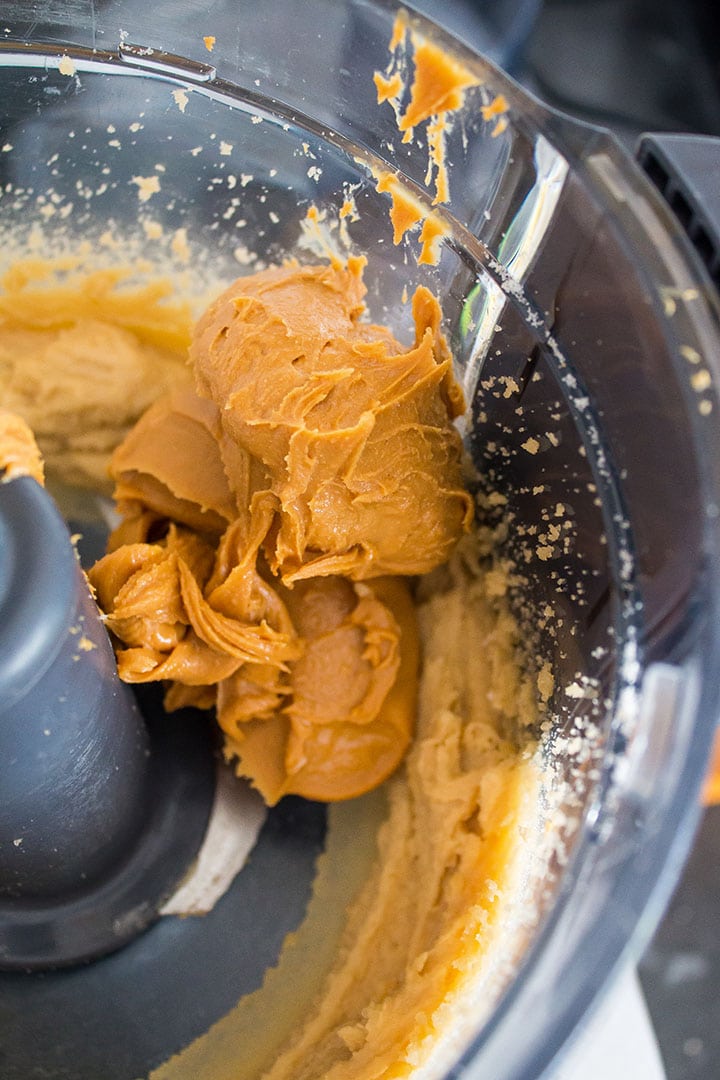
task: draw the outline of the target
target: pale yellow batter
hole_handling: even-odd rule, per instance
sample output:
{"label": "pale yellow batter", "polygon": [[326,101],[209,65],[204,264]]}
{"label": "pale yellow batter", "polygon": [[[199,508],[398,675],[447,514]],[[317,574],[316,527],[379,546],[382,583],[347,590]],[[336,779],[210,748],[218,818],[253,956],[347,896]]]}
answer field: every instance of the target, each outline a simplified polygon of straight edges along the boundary
{"label": "pale yellow batter", "polygon": [[109,487],[107,468],[111,452],[148,405],[163,391],[190,381],[186,361],[191,325],[190,305],[171,298],[170,282],[130,283],[127,270],[82,271],[75,259],[48,261],[37,257],[17,263],[4,275],[0,292],[0,406],[21,415],[34,431],[50,475],[69,483],[95,487]]}

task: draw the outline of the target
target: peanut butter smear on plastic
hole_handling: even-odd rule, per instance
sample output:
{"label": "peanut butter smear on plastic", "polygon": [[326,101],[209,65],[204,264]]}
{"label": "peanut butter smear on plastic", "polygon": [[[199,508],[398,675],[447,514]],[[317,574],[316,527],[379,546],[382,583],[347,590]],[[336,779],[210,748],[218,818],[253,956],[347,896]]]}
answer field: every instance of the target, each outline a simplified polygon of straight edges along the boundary
{"label": "peanut butter smear on plastic", "polygon": [[472,502],[462,483],[460,439],[452,423],[464,405],[440,326],[440,306],[426,288],[417,288],[412,303],[416,341],[405,349],[387,329],[364,321],[363,261],[350,259],[346,266],[285,264],[238,280],[209,306],[195,327],[189,350],[195,389],[181,388],[155,402],[113,454],[111,469],[121,523],[111,537],[110,550],[88,575],[117,646],[119,674],[127,682],[165,681],[167,708],[215,706],[228,754],[271,805],[288,793],[324,800],[348,799],[377,785],[396,768],[410,743],[415,709],[419,644],[409,580],[445,562],[472,519]]}
{"label": "peanut butter smear on plastic", "polygon": [[[412,141],[415,129],[424,123],[428,154],[428,165],[425,183],[434,185],[433,205],[447,203],[450,198],[448,163],[446,157],[446,136],[453,117],[463,109],[466,91],[479,84],[476,75],[440,47],[409,30],[407,15],[402,10],[396,18],[389,46],[390,60],[385,72],[375,71],[374,78],[378,105],[388,102],[394,111],[398,130],[403,136],[403,143]],[[390,219],[393,226],[393,241],[396,245],[421,222],[419,264],[437,265],[440,255],[439,241],[448,233],[445,223],[435,212],[429,212],[409,191],[398,174],[379,169],[372,171],[378,192],[390,194],[391,200]],[[413,74],[408,99],[403,109],[402,101],[407,89],[408,37],[411,45]]]}

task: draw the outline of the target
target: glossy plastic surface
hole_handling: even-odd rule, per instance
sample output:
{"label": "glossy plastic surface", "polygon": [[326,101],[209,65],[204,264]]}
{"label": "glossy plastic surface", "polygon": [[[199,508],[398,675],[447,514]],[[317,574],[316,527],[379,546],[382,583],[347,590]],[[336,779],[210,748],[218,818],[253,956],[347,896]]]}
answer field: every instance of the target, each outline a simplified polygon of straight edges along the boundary
{"label": "glossy plastic surface", "polygon": [[[392,108],[377,104],[372,72],[386,68],[395,8],[383,2],[293,4],[270,0],[259,15],[254,4],[218,4],[205,22],[186,4],[161,4],[149,12],[119,1],[81,24],[51,4],[54,21],[23,20],[23,4],[9,3],[3,14],[16,39],[31,33],[35,45],[5,43],[0,57],[7,151],[2,157],[1,220],[30,233],[38,220],[59,245],[72,230],[97,244],[110,227],[118,237],[136,233],[143,222],[160,221],[167,238],[185,229],[194,270],[229,276],[243,266],[292,254],[312,258],[312,242],[303,223],[311,203],[333,221],[351,192],[359,217],[346,223],[352,249],[368,256],[369,313],[405,336],[409,326],[402,290],[423,281],[440,294],[461,382],[471,405],[466,439],[485,486],[506,496],[507,552],[526,578],[518,603],[526,628],[556,669],[555,725],[547,737],[548,796],[555,804],[556,853],[538,880],[533,926],[514,976],[488,1016],[480,1001],[476,1035],[460,1060],[446,1063],[446,1077],[538,1078],[629,948],[638,950],[652,930],[689,844],[696,817],[696,797],[720,703],[720,443],[715,383],[720,349],[717,296],[671,214],[631,160],[604,133],[577,126],[541,107],[494,67],[420,20],[414,28],[455,55],[478,79],[447,137],[451,200],[436,210],[447,232],[437,267],[417,266],[417,234],[393,246],[387,196],[377,194],[371,171],[390,166],[429,213],[432,206],[423,136],[401,144]],[[502,93],[508,105],[504,130],[481,112]],[[159,193],[141,203],[136,178],[158,175]],[[70,77],[58,70],[64,54],[76,69]],[[205,34],[217,38],[211,54],[203,44]]]}
{"label": "glossy plastic surface", "polygon": [[214,766],[206,727],[195,716],[170,725],[157,700],[146,694],[144,717],[129,687],[120,682],[110,641],[79,565],[67,526],[49,494],[31,477],[23,476],[0,484],[0,792],[0,972],[63,967],[103,956],[127,943],[156,919],[159,908],[186,874],[202,842],[214,787]]}
{"label": "glossy plastic surface", "polygon": [[110,643],[77,562],[67,528],[48,494],[29,476],[0,484],[0,575],[5,586],[0,592],[0,784],[3,794],[3,813],[0,825],[0,968],[14,951],[6,938],[8,913],[2,910],[31,900],[64,898],[88,887],[126,854],[141,826],[145,810],[148,738],[130,690],[119,681]]}

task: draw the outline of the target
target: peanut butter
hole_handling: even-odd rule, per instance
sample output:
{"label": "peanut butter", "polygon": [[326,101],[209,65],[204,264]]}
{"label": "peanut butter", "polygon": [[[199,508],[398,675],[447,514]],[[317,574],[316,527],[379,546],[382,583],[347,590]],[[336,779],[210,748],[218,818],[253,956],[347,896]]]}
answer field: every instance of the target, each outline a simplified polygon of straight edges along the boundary
{"label": "peanut butter", "polygon": [[440,325],[439,304],[424,287],[414,296],[415,343],[404,349],[385,328],[365,322],[361,260],[343,266],[287,264],[238,280],[210,306],[195,327],[190,352],[197,392],[180,389],[154,403],[114,453],[111,465],[122,522],[111,538],[109,553],[89,576],[116,642],[119,672],[126,682],[166,681],[166,707],[215,705],[227,752],[272,805],[289,792],[320,800],[349,799],[377,785],[397,767],[409,744],[415,715],[418,648],[414,609],[407,579],[444,563],[472,518],[472,501],[462,485],[460,440],[452,422],[463,406]]}
{"label": "peanut butter", "polygon": [[[472,517],[472,502],[462,483],[459,437],[451,422],[463,409],[462,395],[452,376],[450,352],[440,332],[440,307],[426,288],[418,288],[412,303],[416,329],[414,346],[405,350],[386,329],[362,321],[364,288],[361,261],[352,259],[346,267],[289,265],[237,280],[199,319],[190,351],[199,392],[219,404],[226,469],[232,488],[245,499],[271,503],[274,521],[263,547],[270,567],[286,583],[318,575],[341,574],[356,580],[387,574],[420,574],[445,561]],[[248,459],[262,470],[247,487]]]}

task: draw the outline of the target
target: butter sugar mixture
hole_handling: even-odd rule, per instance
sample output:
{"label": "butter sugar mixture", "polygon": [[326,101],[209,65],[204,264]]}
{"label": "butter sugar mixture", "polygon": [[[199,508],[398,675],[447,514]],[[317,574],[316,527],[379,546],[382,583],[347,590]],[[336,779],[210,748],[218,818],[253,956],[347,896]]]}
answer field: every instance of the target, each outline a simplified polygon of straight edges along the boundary
{"label": "butter sugar mixture", "polygon": [[128,269],[110,268],[87,271],[79,258],[51,259],[32,257],[19,260],[4,274],[0,294],[0,405],[22,416],[34,432],[51,474],[67,483],[89,488],[108,487],[107,464],[109,455],[144,410],[164,391],[188,381],[186,358],[192,320],[189,303],[173,299],[171,282],[160,279],[131,283]]}

